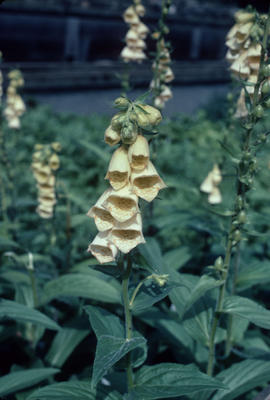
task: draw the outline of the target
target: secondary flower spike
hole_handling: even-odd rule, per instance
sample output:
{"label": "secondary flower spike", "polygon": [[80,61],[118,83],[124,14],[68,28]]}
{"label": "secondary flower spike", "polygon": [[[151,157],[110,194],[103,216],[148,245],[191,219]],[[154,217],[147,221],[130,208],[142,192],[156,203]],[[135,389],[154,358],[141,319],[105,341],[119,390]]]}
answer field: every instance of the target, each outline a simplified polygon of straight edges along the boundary
{"label": "secondary flower spike", "polygon": [[123,60],[123,61],[127,63],[132,61],[140,63],[146,58],[144,51],[146,47],[145,40],[149,31],[145,24],[141,23],[140,17],[143,17],[145,13],[145,9],[139,0],[134,0],[134,4],[128,7],[123,14],[123,18],[125,22],[129,25],[129,29],[125,37],[125,41],[126,45],[122,50],[120,56]]}
{"label": "secondary flower spike", "polygon": [[88,247],[88,251],[101,263],[114,261],[118,250],[124,253],[128,253],[139,244],[145,242],[142,229],[142,218],[139,207],[139,197],[149,202],[156,197],[160,189],[165,188],[165,184],[158,174],[150,159],[150,153],[147,139],[143,135],[144,130],[156,132],[156,128],[162,119],[160,111],[149,105],[143,104],[137,101],[133,102],[124,97],[120,97],[115,100],[115,106],[122,110],[112,117],[110,126],[106,129],[104,139],[109,146],[120,144],[112,156],[105,179],[109,180],[110,186],[99,198],[94,206],[88,211],[87,215],[94,220],[99,233]]}

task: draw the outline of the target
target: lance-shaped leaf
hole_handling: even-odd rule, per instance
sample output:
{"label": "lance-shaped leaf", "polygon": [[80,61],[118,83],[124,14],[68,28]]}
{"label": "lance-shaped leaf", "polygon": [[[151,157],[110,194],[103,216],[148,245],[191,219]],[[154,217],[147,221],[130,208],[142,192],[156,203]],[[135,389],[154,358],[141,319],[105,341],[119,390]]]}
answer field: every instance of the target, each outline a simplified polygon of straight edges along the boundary
{"label": "lance-shaped leaf", "polygon": [[16,321],[30,322],[34,324],[41,325],[49,329],[57,330],[61,327],[51,319],[42,313],[37,310],[22,304],[12,301],[2,299],[0,302],[0,318],[8,318],[13,319]]}
{"label": "lance-shaped leaf", "polygon": [[10,373],[0,378],[0,396],[5,396],[11,393],[14,393],[18,391],[32,386],[38,383],[59,372],[59,370],[54,368],[41,368],[39,369],[31,369],[20,371]]}
{"label": "lance-shaped leaf", "polygon": [[194,394],[205,390],[214,389],[224,389],[227,387],[220,380],[212,378],[205,374],[199,371],[197,367],[193,365],[185,365],[170,363],[164,363],[149,367],[149,366],[142,367],[136,375],[135,385],[133,391],[136,400],[144,398],[143,396],[148,399],[162,399]]}
{"label": "lance-shaped leaf", "polygon": [[223,371],[217,375],[217,379],[220,379],[229,388],[226,390],[219,391],[214,395],[213,400],[234,400],[238,399],[244,393],[248,392],[252,389],[265,383],[269,381],[270,371],[270,362],[263,360],[248,359],[238,363],[234,364],[229,368]]}
{"label": "lance-shaped leaf", "polygon": [[223,312],[230,314],[239,316],[247,319],[254,324],[258,326],[266,329],[270,329],[270,312],[262,306],[255,302],[249,299],[243,297],[237,296],[228,296],[225,300],[223,306]]}
{"label": "lance-shaped leaf", "polygon": [[104,302],[115,303],[120,303],[121,301],[119,291],[115,287],[105,280],[95,276],[83,274],[68,274],[60,277],[56,279],[51,281],[44,286],[43,291],[42,303],[46,303],[55,298],[62,296],[77,296],[90,299]]}
{"label": "lance-shaped leaf", "polygon": [[91,387],[91,384],[87,382],[77,382],[65,382],[53,384],[39,389],[32,393],[27,399],[28,400],[88,400],[121,400],[122,398],[120,394],[116,392],[111,390],[111,388],[108,389],[100,387],[96,389]]}

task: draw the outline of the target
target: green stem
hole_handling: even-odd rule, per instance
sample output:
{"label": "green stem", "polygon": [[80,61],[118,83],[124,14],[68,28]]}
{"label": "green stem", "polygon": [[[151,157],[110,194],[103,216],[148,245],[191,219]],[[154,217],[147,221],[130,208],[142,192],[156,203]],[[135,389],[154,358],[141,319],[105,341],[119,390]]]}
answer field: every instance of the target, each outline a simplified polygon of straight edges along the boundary
{"label": "green stem", "polygon": [[224,282],[220,287],[218,300],[211,329],[209,344],[209,354],[207,370],[207,374],[212,377],[213,372],[215,357],[215,338],[217,329],[221,315],[226,286],[230,263],[231,258],[232,242],[233,244],[232,236],[234,229],[233,225],[231,224],[229,236],[227,244],[226,253],[224,261],[222,276],[221,278]]}
{"label": "green stem", "polygon": [[137,294],[141,287],[145,282],[146,281],[150,279],[152,279],[153,275],[149,275],[149,276],[145,278],[138,284],[133,293],[131,299],[129,303],[129,307],[132,308],[133,304]]}
{"label": "green stem", "polygon": [[[125,322],[126,340],[130,340],[132,337],[132,314],[131,314],[128,290],[130,274],[131,274],[132,264],[132,260],[129,254],[127,257],[127,266],[123,276],[122,283],[123,298],[125,317]],[[127,363],[127,378],[128,392],[133,386],[133,378],[132,365],[131,352],[129,352],[126,357]]]}
{"label": "green stem", "polygon": [[[233,281],[231,293],[233,295],[236,291],[236,287],[238,272],[240,261],[240,253],[241,255],[240,246],[241,242],[240,241],[237,245],[234,266],[233,277]],[[228,320],[227,331],[227,335],[225,349],[225,355],[226,357],[230,354],[232,345],[232,337],[231,339],[232,334],[233,320],[233,315],[229,315]]]}

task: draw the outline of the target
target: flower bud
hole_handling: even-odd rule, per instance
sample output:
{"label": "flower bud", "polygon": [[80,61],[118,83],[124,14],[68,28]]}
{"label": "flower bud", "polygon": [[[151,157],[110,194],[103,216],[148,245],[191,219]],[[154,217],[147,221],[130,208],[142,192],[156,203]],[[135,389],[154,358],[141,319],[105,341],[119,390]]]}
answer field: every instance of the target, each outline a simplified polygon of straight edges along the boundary
{"label": "flower bud", "polygon": [[49,166],[52,170],[56,170],[59,169],[60,163],[60,162],[59,158],[57,154],[53,153],[49,159],[48,162]]}
{"label": "flower bud", "polygon": [[221,270],[223,266],[223,259],[220,255],[215,261],[214,265],[217,270]]}
{"label": "flower bud", "polygon": [[268,80],[264,82],[262,86],[261,90],[263,94],[269,94],[270,90],[270,85]]}
{"label": "flower bud", "polygon": [[269,77],[270,77],[270,64],[266,65],[263,67],[263,73],[266,78]]}
{"label": "flower bud", "polygon": [[57,152],[60,152],[62,148],[61,144],[58,142],[52,142],[51,145],[52,149]]}
{"label": "flower bud", "polygon": [[107,231],[105,232],[99,232],[93,241],[89,246],[87,251],[92,253],[92,254],[101,264],[114,261],[117,254],[117,249],[115,245],[108,240],[108,238],[109,232]]}
{"label": "flower bud", "polygon": [[113,146],[120,142],[120,136],[118,132],[112,128],[111,124],[106,130],[105,132],[104,139],[107,144],[111,146]]}
{"label": "flower bud", "polygon": [[138,203],[138,197],[131,190],[130,184],[117,191],[115,191],[112,189],[109,190],[107,197],[103,203],[103,205],[110,213],[114,219],[120,222],[124,222],[132,218],[135,214],[139,212]]}
{"label": "flower bud", "polygon": [[138,213],[131,219],[123,223],[119,223],[111,230],[109,238],[119,250],[125,254],[129,252],[140,243],[145,243],[142,231],[142,222],[141,215]]}
{"label": "flower bud", "polygon": [[128,124],[122,127],[121,132],[121,137],[123,144],[130,144],[134,143],[136,139],[138,134],[138,130],[136,125],[131,122],[128,123]]}
{"label": "flower bud", "polygon": [[264,110],[262,106],[260,105],[256,106],[256,107],[254,111],[255,116],[258,118],[262,118],[264,114]]}
{"label": "flower bud", "polygon": [[114,115],[111,121],[111,125],[110,125],[112,129],[118,132],[120,132],[121,129],[123,124],[124,124],[126,116],[126,113],[123,111],[121,111]]}
{"label": "flower bud", "polygon": [[122,96],[120,97],[118,97],[114,102],[115,106],[117,107],[124,108],[128,108],[129,104],[130,104],[127,98],[126,98]]}
{"label": "flower bud", "polygon": [[113,153],[108,169],[105,179],[109,179],[110,183],[114,190],[118,190],[124,187],[128,183],[130,174],[130,166],[128,160],[128,154],[126,149],[122,145]]}
{"label": "flower bud", "polygon": [[161,114],[159,110],[149,105],[140,104],[139,106],[145,111],[146,111],[147,114],[146,114],[149,121],[150,125],[156,126],[157,125],[161,122],[162,118]]}
{"label": "flower bud", "polygon": [[246,219],[247,220],[245,211],[242,210],[242,212],[241,210],[237,217],[237,220],[239,224],[243,224],[246,223]]}
{"label": "flower bud", "polygon": [[152,274],[152,278],[155,283],[161,287],[165,285],[167,282],[169,278],[169,275],[167,274],[160,275],[156,274]]}
{"label": "flower bud", "polygon": [[140,171],[144,169],[147,165],[149,161],[149,147],[148,142],[143,135],[138,135],[136,140],[135,143],[130,146],[128,150],[128,158],[132,169],[136,171]]}
{"label": "flower bud", "polygon": [[166,187],[165,183],[160,177],[157,172],[151,161],[149,161],[146,168],[142,171],[138,172],[134,170],[131,175],[131,180],[133,188],[134,193],[138,196],[149,202],[151,202],[157,195],[160,189],[162,189]]}
{"label": "flower bud", "polygon": [[138,16],[139,15],[141,17],[143,17],[145,14],[145,8],[142,4],[138,4],[137,6],[136,4],[135,10]]}
{"label": "flower bud", "polygon": [[234,15],[236,22],[241,24],[249,22],[253,20],[255,16],[254,13],[248,12],[242,10],[238,10]]}
{"label": "flower bud", "polygon": [[110,213],[104,206],[104,204],[111,192],[111,189],[108,189],[102,194],[94,206],[90,208],[90,209],[87,214],[87,216],[94,218],[95,223],[98,230],[103,232],[112,228],[115,222],[114,218],[113,217]]}

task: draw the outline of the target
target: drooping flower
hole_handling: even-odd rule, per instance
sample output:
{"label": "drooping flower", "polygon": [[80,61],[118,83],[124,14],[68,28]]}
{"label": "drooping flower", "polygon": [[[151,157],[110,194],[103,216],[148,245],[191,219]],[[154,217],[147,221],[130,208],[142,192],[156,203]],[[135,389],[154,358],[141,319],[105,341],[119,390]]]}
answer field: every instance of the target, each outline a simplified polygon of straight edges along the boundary
{"label": "drooping flower", "polygon": [[108,194],[104,203],[106,209],[110,212],[114,219],[120,222],[124,222],[129,219],[133,217],[139,211],[138,206],[138,198],[132,191],[132,187],[129,185],[127,185],[121,189],[117,191],[111,189]]}
{"label": "drooping flower", "polygon": [[202,183],[200,187],[201,191],[208,194],[208,202],[211,204],[216,204],[221,203],[222,199],[222,197],[219,188],[218,190],[218,186],[222,180],[222,176],[219,168],[217,164],[215,164],[213,168],[208,174],[204,181]]}
{"label": "drooping flower", "polygon": [[136,141],[129,147],[128,152],[128,157],[131,168],[136,171],[140,171],[144,169],[147,165],[149,161],[149,147],[148,142],[143,135],[138,135]]}
{"label": "drooping flower", "polygon": [[110,240],[116,245],[119,250],[125,254],[129,252],[139,244],[141,243],[145,243],[145,240],[143,236],[142,229],[142,219],[140,214],[136,214],[133,218],[125,222],[116,224],[113,228],[110,233]]}
{"label": "drooping flower", "polygon": [[124,187],[128,183],[130,174],[130,167],[128,159],[128,154],[126,149],[122,145],[114,152],[109,165],[107,173],[104,179],[109,179],[110,183],[114,190],[118,190]]}
{"label": "drooping flower", "polygon": [[149,202],[151,202],[157,195],[160,189],[166,188],[166,185],[160,177],[151,161],[150,160],[147,166],[143,171],[133,171],[131,175],[131,181],[134,193],[139,197]]}
{"label": "drooping flower", "polygon": [[92,243],[90,244],[88,248],[88,252],[92,252],[93,257],[94,255],[101,264],[114,261],[118,251],[116,246],[110,241],[108,240],[109,232],[110,231],[106,231],[104,232],[99,232],[96,236]]}

